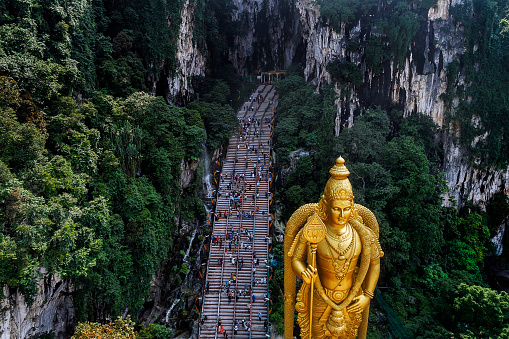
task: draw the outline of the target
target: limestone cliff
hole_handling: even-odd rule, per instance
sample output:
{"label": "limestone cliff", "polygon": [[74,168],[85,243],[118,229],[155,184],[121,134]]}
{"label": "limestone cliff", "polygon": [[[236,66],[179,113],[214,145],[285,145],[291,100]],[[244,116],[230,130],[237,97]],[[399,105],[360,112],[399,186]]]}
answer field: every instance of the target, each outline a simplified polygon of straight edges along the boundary
{"label": "limestone cliff", "polygon": [[69,338],[73,331],[75,324],[75,315],[71,295],[72,289],[68,282],[63,281],[58,275],[47,275],[47,271],[43,268],[39,270],[39,277],[37,280],[37,291],[33,302],[29,307],[23,295],[18,289],[10,289],[6,286],[3,287],[3,293],[5,297],[0,302],[0,339],[16,339],[29,338],[33,336],[49,333],[53,334],[56,339],[65,338]]}
{"label": "limestone cliff", "polygon": [[[364,84],[350,92],[346,101],[338,89],[338,114],[336,118],[336,133],[353,123],[353,112],[363,110],[373,104],[385,106],[394,102],[407,116],[418,111],[430,116],[443,130],[442,140],[444,148],[443,170],[450,192],[446,198],[453,197],[460,205],[469,199],[483,207],[496,192],[504,191],[509,194],[509,170],[480,170],[474,166],[464,150],[454,143],[445,123],[446,106],[441,98],[447,87],[447,67],[453,60],[458,60],[464,51],[463,27],[454,21],[450,13],[450,8],[462,2],[458,0],[440,0],[427,12],[427,20],[421,24],[409,47],[402,66],[396,67],[392,59],[384,68],[383,73],[375,76],[366,66],[363,45],[366,39],[360,22],[347,32],[343,23],[339,32],[321,20],[319,11],[312,1],[304,0],[297,2],[302,30],[302,37],[305,42],[306,54],[304,74],[306,79],[318,85],[330,82],[330,76],[326,70],[327,63],[333,59],[348,60],[360,66],[364,74]],[[348,42],[353,40],[359,42],[359,50],[348,51],[346,47]],[[458,79],[457,86],[465,84],[461,74]]]}
{"label": "limestone cliff", "polygon": [[[166,98],[168,102],[188,102],[193,94],[194,90],[191,84],[191,78],[194,76],[204,76],[206,61],[193,38],[194,33],[196,1],[190,0],[186,0],[181,11],[181,22],[179,32],[179,37],[177,42],[176,65],[175,71],[166,77],[167,85]],[[153,89],[153,94],[156,94],[155,83]]]}
{"label": "limestone cliff", "polygon": [[242,29],[245,34],[234,37],[234,42],[229,51],[229,58],[235,68],[240,74],[244,74],[244,69],[253,74],[262,70],[278,70],[287,68],[292,62],[300,47],[300,26],[297,9],[294,0],[232,0],[236,8],[233,19],[239,21]]}
{"label": "limestone cliff", "polygon": [[[422,23],[409,48],[405,59],[401,67],[396,67],[393,60],[385,66],[381,75],[375,75],[367,68],[365,58],[365,44],[368,32],[361,26],[361,21],[347,31],[344,22],[341,26],[341,30],[337,32],[330,26],[321,20],[319,10],[312,1],[304,0],[297,3],[299,9],[304,41],[306,46],[306,56],[304,73],[306,80],[319,84],[331,82],[331,78],[326,69],[327,63],[334,59],[348,60],[360,66],[364,74],[364,85],[353,94],[361,99],[355,108],[362,108],[362,105],[393,103],[398,103],[406,115],[415,112],[422,112],[431,116],[437,124],[443,125],[445,106],[440,97],[446,90],[446,73],[447,65],[458,58],[463,52],[464,41],[462,27],[455,24],[449,13],[449,7],[455,4],[454,0],[438,0],[437,4],[429,10],[426,22]],[[350,112],[338,107],[342,120],[347,122]],[[359,49],[348,51],[347,46],[350,41],[359,42]]]}

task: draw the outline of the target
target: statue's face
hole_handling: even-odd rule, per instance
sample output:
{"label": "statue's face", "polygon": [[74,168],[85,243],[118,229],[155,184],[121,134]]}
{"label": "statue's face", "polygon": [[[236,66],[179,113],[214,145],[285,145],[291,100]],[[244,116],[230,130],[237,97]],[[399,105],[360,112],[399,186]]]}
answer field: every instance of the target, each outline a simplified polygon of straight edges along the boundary
{"label": "statue's face", "polygon": [[327,222],[328,220],[330,226],[334,227],[338,227],[340,228],[346,225],[351,215],[352,211],[352,202],[349,200],[342,200],[338,199],[336,200],[332,200],[329,205],[328,212],[328,217]]}

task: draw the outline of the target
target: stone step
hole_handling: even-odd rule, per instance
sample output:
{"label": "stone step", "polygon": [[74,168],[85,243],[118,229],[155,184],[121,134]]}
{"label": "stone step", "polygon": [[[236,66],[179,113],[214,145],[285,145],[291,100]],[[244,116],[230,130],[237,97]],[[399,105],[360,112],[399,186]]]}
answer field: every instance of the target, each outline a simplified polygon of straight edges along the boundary
{"label": "stone step", "polygon": [[[251,98],[261,94],[262,101],[246,101],[237,116],[245,119],[253,117],[262,120],[257,130],[261,134],[253,140],[254,125],[250,125],[250,134],[241,140],[238,133],[231,137],[226,156],[222,165],[222,176],[216,173],[216,181],[221,189],[214,199],[215,205],[215,213],[219,214],[219,220],[213,220],[212,237],[222,237],[222,245],[209,241],[209,258],[206,278],[209,285],[209,293],[205,294],[202,310],[202,316],[208,316],[200,331],[200,338],[222,338],[222,334],[218,334],[217,321],[220,317],[224,329],[231,338],[267,338],[267,331],[263,325],[263,320],[267,319],[268,313],[267,305],[264,299],[268,292],[267,275],[268,269],[263,260],[268,259],[268,244],[265,238],[269,232],[269,217],[270,199],[264,195],[269,189],[269,182],[265,180],[257,181],[253,174],[255,163],[259,173],[267,175],[270,158],[266,156],[265,163],[261,152],[248,151],[246,144],[259,150],[269,153],[271,131],[263,117],[272,117],[277,100],[269,108],[269,100],[275,100],[275,89],[273,85],[260,85]],[[237,247],[233,244],[230,252],[230,242],[224,237],[232,228],[236,232],[243,230],[250,233],[253,238],[252,242],[248,241],[247,234],[241,234]],[[252,294],[236,297],[228,301],[228,297],[224,290],[225,283],[231,280],[230,291],[240,291],[253,284]],[[240,196],[240,203],[237,210],[232,207],[230,216],[230,197],[226,194],[231,191],[238,192],[241,186],[245,187]],[[233,320],[245,319],[251,321],[251,331],[247,331],[239,323],[237,335],[233,334]],[[254,213],[252,218],[236,217],[239,210]],[[232,173],[245,175],[236,185],[232,179]],[[231,259],[243,260],[243,268],[232,264]],[[258,266],[253,264],[254,254],[259,261]],[[258,313],[262,314],[262,321],[258,320]],[[219,259],[223,257],[223,265],[219,264]],[[241,243],[246,244],[246,248],[241,249]],[[233,282],[232,273],[237,278]],[[257,269],[253,273],[253,265]],[[256,297],[252,303],[252,295]],[[254,197],[257,191],[259,195]],[[226,210],[227,216],[223,216]]]}

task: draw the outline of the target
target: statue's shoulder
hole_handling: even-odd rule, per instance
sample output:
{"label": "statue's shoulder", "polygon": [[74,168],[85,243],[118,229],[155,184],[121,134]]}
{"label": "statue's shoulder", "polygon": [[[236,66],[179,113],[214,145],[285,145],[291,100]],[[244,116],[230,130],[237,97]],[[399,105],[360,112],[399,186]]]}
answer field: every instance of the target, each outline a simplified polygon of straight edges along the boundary
{"label": "statue's shoulder", "polygon": [[363,228],[366,232],[371,249],[371,260],[376,260],[385,255],[381,247],[379,240],[379,225],[377,220],[374,214],[367,208],[359,204],[355,204],[354,209],[354,213],[353,218],[363,225]]}
{"label": "statue's shoulder", "polygon": [[298,208],[291,216],[286,225],[285,236],[289,236],[292,238],[294,238],[298,232],[304,225],[309,217],[315,212],[318,204],[314,203],[310,204],[306,204]]}
{"label": "statue's shoulder", "polygon": [[300,207],[294,212],[288,221],[286,225],[284,241],[285,252],[287,252],[290,257],[294,256],[294,253],[297,252],[298,256],[304,256],[306,252],[304,250],[306,241],[304,236],[302,236],[302,231],[303,227],[310,216],[316,211],[318,204],[316,203],[310,203],[312,204],[307,204]]}
{"label": "statue's shoulder", "polygon": [[370,233],[374,234],[374,235],[378,240],[379,234],[379,225],[376,217],[371,210],[364,206],[359,204],[354,204],[354,213],[353,217],[358,220],[358,221],[369,229]]}
{"label": "statue's shoulder", "polygon": [[318,205],[317,203],[310,203],[301,206],[293,213],[288,222],[289,223],[295,223],[302,224],[302,225],[306,222],[308,217],[313,214],[316,210]]}

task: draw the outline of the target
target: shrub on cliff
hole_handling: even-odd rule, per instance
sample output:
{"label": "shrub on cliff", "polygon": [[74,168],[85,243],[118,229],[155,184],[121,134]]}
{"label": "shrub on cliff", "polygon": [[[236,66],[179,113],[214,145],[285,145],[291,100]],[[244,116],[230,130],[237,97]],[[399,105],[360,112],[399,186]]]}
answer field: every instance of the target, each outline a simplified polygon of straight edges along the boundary
{"label": "shrub on cliff", "polygon": [[79,323],[75,330],[75,334],[70,339],[137,339],[137,334],[134,330],[134,323],[129,316],[123,321],[120,316],[112,323],[103,324],[91,322],[87,322]]}

